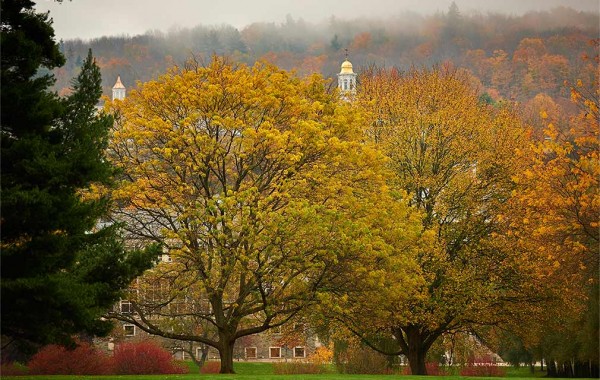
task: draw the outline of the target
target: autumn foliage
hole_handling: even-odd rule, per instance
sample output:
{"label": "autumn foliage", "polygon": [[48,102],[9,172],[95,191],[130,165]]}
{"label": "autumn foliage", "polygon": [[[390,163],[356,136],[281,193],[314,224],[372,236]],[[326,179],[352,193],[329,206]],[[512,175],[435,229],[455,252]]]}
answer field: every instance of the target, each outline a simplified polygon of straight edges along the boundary
{"label": "autumn foliage", "polygon": [[470,357],[467,365],[460,369],[460,376],[487,377],[501,377],[505,376],[506,372],[504,368],[498,366],[498,363],[495,362],[489,354],[484,356],[476,357],[474,356]]}
{"label": "autumn foliage", "polygon": [[[443,334],[459,329],[469,331],[488,326],[517,329],[536,343],[531,324],[542,319],[545,309],[563,307],[554,320],[586,322],[586,302],[592,302],[597,283],[598,173],[598,94],[586,92],[582,82],[574,83],[571,96],[583,111],[571,121],[568,133],[549,123],[543,140],[524,123],[513,103],[497,103],[481,97],[472,74],[448,64],[428,69],[399,70],[373,67],[362,74],[356,100],[348,105],[324,90],[325,82],[316,75],[301,80],[264,62],[248,68],[217,57],[208,66],[179,68],[131,93],[130,98],[107,105],[117,120],[112,138],[111,159],[124,171],[118,188],[110,193],[119,206],[114,210],[115,220],[122,221],[131,241],[163,243],[173,262],[159,264],[138,282],[130,300],[140,318],[158,312],[171,317],[168,324],[146,323],[151,333],[177,339],[184,338],[216,347],[221,355],[221,372],[232,372],[232,344],[238,339],[284,324],[306,308],[319,305],[325,315],[331,316],[382,353],[407,355],[413,374],[432,372],[425,361],[427,352]],[[530,56],[547,54],[539,40],[524,40],[515,61],[524,71],[534,64]],[[540,94],[530,106],[530,115],[543,108],[538,120],[564,120],[551,100]],[[346,370],[356,364],[359,372],[382,366],[375,354],[367,360],[346,362]],[[473,365],[469,373],[496,375],[495,369]],[[506,53],[496,52],[499,76]],[[134,324],[133,314],[112,316]],[[281,343],[292,343],[299,337],[289,333]],[[189,324],[189,315],[209,325]]]}
{"label": "autumn foliage", "polygon": [[[526,286],[530,274],[517,260],[519,253],[497,244],[494,236],[502,227],[497,220],[514,186],[511,180],[512,173],[520,171],[520,164],[515,153],[526,145],[525,131],[511,106],[492,107],[480,101],[467,73],[447,65],[430,69],[414,69],[404,72],[395,69],[373,68],[362,74],[356,105],[366,114],[365,133],[389,158],[388,167],[392,174],[388,183],[408,205],[417,210],[421,228],[411,245],[405,245],[402,251],[411,252],[418,265],[418,280],[412,282],[389,275],[381,297],[361,296],[344,306],[344,320],[380,351],[390,355],[403,354],[408,357],[413,374],[426,374],[425,355],[431,346],[444,332],[461,327],[467,328],[476,324],[497,324],[518,312],[523,312],[537,295]],[[379,318],[373,318],[371,313],[360,313],[365,309],[374,309]],[[391,334],[394,342],[388,342]]]}
{"label": "autumn foliage", "polygon": [[135,343],[122,343],[116,346],[113,357],[114,373],[123,375],[146,374],[177,374],[186,373],[187,369],[175,364],[170,353],[155,343],[150,341],[144,341]]}
{"label": "autumn foliage", "polygon": [[134,343],[124,343],[117,345],[112,356],[100,351],[87,343],[81,343],[73,350],[57,345],[48,345],[41,349],[28,363],[29,374],[42,375],[110,375],[117,374],[121,375],[128,374],[173,374],[186,373],[188,369],[175,364],[170,353],[151,341],[142,341]]}
{"label": "autumn foliage", "polygon": [[[129,241],[161,243],[173,261],[158,265],[142,277],[129,297],[134,307],[134,314],[113,313],[113,317],[132,323],[144,323],[151,333],[169,338],[200,342],[216,348],[221,356],[221,372],[233,372],[233,345],[237,339],[268,330],[290,320],[305,308],[318,302],[322,289],[336,289],[347,285],[340,274],[349,273],[358,278],[371,276],[371,271],[391,250],[378,231],[401,230],[405,223],[383,227],[383,220],[389,221],[408,212],[405,205],[390,207],[386,218],[378,207],[391,198],[384,181],[383,156],[363,139],[360,114],[326,90],[326,81],[317,75],[299,78],[265,62],[249,67],[216,56],[207,67],[191,62],[184,68],[175,67],[156,81],[147,82],[123,101],[111,102],[106,109],[116,114],[115,128],[111,137],[110,158],[123,172],[118,187],[110,194],[115,202],[114,219],[122,223]],[[149,317],[160,313],[164,318],[155,322],[135,316]]]}
{"label": "autumn foliage", "polygon": [[[50,69],[62,62],[58,48],[68,57],[67,67],[57,69],[59,99],[45,91],[52,78],[39,76],[42,91],[29,91],[28,85],[16,92],[54,100],[46,112],[3,112],[6,130],[2,153],[8,151],[21,163],[50,182],[85,183],[85,190],[68,193],[73,205],[83,193],[89,208],[100,207],[82,222],[78,216],[65,228],[42,228],[40,241],[58,241],[73,231],[85,241],[119,231],[131,247],[160,246],[164,258],[134,282],[126,295],[130,307],[113,310],[105,316],[133,324],[149,333],[177,340],[219,350],[220,362],[207,362],[202,372],[233,373],[234,343],[277,327],[283,331],[278,346],[301,346],[305,331],[285,331],[298,318],[317,311],[325,328],[342,330],[361,342],[340,356],[340,369],[354,373],[388,372],[386,356],[406,355],[413,375],[444,373],[437,363],[426,362],[428,352],[447,335],[462,334],[497,348],[513,339],[530,361],[544,359],[549,376],[600,377],[599,319],[600,99],[598,63],[597,15],[566,8],[517,16],[461,14],[454,1],[446,13],[372,26],[333,19],[322,31],[290,16],[283,25],[255,23],[239,31],[232,27],[184,29],[174,34],[90,41],[106,51],[96,60],[109,82],[126,67],[126,83],[148,79],[169,66],[165,74],[139,85],[126,99],[106,102],[104,114],[92,121],[101,79],[90,54],[82,61],[83,41],[51,42]],[[29,361],[28,373],[84,375],[184,373],[167,352],[150,341],[119,344],[111,357],[82,342],[73,349],[55,345],[45,346]],[[360,85],[352,102],[342,101],[330,82],[313,72],[337,73],[342,46],[350,47],[355,68],[367,62],[393,62],[394,68],[371,66],[360,70]],[[23,323],[23,316],[38,318],[36,313],[15,313],[13,336],[41,343],[70,340],[69,324]],[[59,284],[100,276],[91,260],[76,260],[68,248],[54,267]],[[94,334],[107,333],[110,322],[98,317],[117,298],[115,294],[78,309],[94,313],[69,313],[95,323],[76,327]],[[54,158],[89,156],[80,131],[97,130],[93,152],[101,165],[92,170],[77,158],[63,162],[84,168],[62,178]],[[132,256],[120,273],[110,264],[110,281],[93,294],[121,288],[148,266]],[[274,364],[277,373],[316,373],[332,358],[325,348],[303,362]],[[26,232],[2,247],[19,262],[36,255],[20,255],[23,247],[44,253],[50,249]],[[460,371],[462,376],[499,376],[504,373],[490,360],[473,360]],[[111,199],[110,227],[94,233],[97,218]],[[55,154],[27,161],[41,141]],[[2,224],[4,233],[21,222],[22,207],[13,207],[14,221]],[[19,136],[29,127],[43,132],[35,142]],[[102,240],[90,247],[118,253],[123,250]],[[82,80],[67,88],[66,81],[83,65]],[[39,289],[49,288],[48,266],[44,264]],[[13,297],[12,306],[41,297],[43,290],[30,297]],[[2,34],[19,41],[20,29],[9,27]],[[20,367],[2,364],[3,375],[20,372]],[[189,53],[199,53],[182,66],[173,66]],[[37,269],[30,265],[4,265],[11,270]],[[204,60],[206,51],[232,54]],[[28,171],[16,165],[6,178]],[[51,296],[57,312],[70,311]],[[61,220],[51,211],[50,226]],[[51,30],[47,14],[39,19]],[[6,65],[2,75],[18,72]],[[50,115],[64,107],[64,117]],[[70,297],[75,301],[90,301],[90,297]],[[100,132],[112,125],[110,137]]]}
{"label": "autumn foliage", "polygon": [[71,350],[62,346],[54,345],[48,345],[43,348],[36,354],[32,358],[28,364],[30,374],[41,375],[52,375],[56,374],[69,375],[105,375],[113,373],[113,367],[111,358],[91,346],[87,343],[80,343],[75,349]]}
{"label": "autumn foliage", "polygon": [[[577,80],[569,84],[573,104],[577,106],[579,113],[575,116],[567,119],[557,120],[544,110],[540,110],[540,118],[547,123],[542,141],[533,142],[522,157],[529,167],[513,177],[518,187],[510,203],[510,215],[506,216],[508,226],[505,238],[513,243],[523,256],[535,257],[539,264],[536,272],[552,302],[529,323],[521,323],[514,327],[528,347],[543,351],[548,364],[548,371],[551,376],[598,376],[598,269],[600,264],[598,251],[600,218],[598,212],[600,205],[599,181],[600,177],[600,129],[598,75],[597,70],[594,79],[589,81]],[[595,63],[597,69],[598,59],[596,55]]]}

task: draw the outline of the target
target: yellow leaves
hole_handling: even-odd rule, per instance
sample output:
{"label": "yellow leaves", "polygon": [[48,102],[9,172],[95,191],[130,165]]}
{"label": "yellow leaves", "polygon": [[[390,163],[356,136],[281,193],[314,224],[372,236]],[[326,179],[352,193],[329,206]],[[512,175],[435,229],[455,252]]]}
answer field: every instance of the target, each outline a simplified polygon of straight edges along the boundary
{"label": "yellow leaves", "polygon": [[93,183],[86,189],[82,189],[78,192],[80,197],[83,201],[97,201],[101,199],[106,197],[110,193],[110,189],[106,186],[98,183]]}
{"label": "yellow leaves", "polygon": [[[440,326],[445,318],[461,318],[466,315],[475,319],[486,318],[501,310],[497,289],[508,277],[525,287],[530,273],[520,267],[530,268],[529,262],[521,257],[519,250],[512,250],[510,238],[523,235],[517,230],[509,238],[500,232],[504,226],[537,225],[535,219],[503,208],[505,200],[518,194],[511,178],[518,182],[527,182],[536,176],[535,170],[523,173],[529,162],[518,154],[531,154],[526,144],[524,129],[515,112],[507,108],[494,109],[481,105],[465,78],[446,68],[430,70],[414,70],[402,75],[395,71],[375,70],[365,76],[356,102],[366,120],[366,135],[388,156],[385,162],[389,169],[388,185],[393,191],[401,189],[405,200],[421,211],[412,214],[406,228],[412,229],[416,220],[421,227],[399,239],[402,234],[392,227],[398,216],[382,224],[393,232],[384,235],[404,264],[419,277],[398,274],[397,283],[389,282],[384,292],[387,297],[373,299],[391,309],[400,304],[398,314],[406,321],[422,324],[423,328]],[[402,274],[402,264],[394,263]]]}
{"label": "yellow leaves", "polygon": [[558,135],[558,131],[555,126],[554,126],[551,122],[545,130],[545,134],[550,140],[555,141],[557,140]]}
{"label": "yellow leaves", "polygon": [[[409,279],[411,270],[416,271],[413,263],[401,260],[420,231],[419,218],[412,215],[404,201],[392,200],[387,192],[383,155],[364,142],[360,123],[365,119],[359,110],[352,109],[327,92],[324,80],[316,76],[303,81],[268,64],[260,63],[252,67],[232,65],[217,57],[208,66],[191,69],[174,68],[157,80],[144,84],[123,102],[111,105],[120,115],[111,139],[111,158],[123,168],[123,180],[112,194],[125,221],[138,221],[141,228],[129,228],[138,239],[152,238],[164,243],[181,273],[178,278],[192,282],[207,291],[210,287],[233,297],[241,310],[244,302],[256,302],[256,275],[273,284],[271,308],[283,301],[286,294],[309,292],[311,280],[326,278],[331,268],[357,273],[373,284],[381,285],[384,277],[377,270],[376,259],[385,262],[394,253],[395,279]],[[239,304],[235,295],[240,293],[244,278],[253,288]],[[283,288],[282,279],[289,279],[290,288]],[[387,208],[384,216],[379,207]]]}

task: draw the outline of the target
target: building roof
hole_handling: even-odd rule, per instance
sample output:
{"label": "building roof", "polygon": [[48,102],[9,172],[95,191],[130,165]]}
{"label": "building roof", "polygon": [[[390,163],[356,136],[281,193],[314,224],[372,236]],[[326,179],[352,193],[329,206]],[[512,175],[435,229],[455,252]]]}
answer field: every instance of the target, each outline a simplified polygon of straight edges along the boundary
{"label": "building roof", "polygon": [[120,74],[117,78],[115,85],[114,84],[113,89],[125,89],[125,87],[122,83],[121,81]]}
{"label": "building roof", "polygon": [[353,74],[353,67],[351,62],[347,60],[345,60],[342,64],[340,74]]}

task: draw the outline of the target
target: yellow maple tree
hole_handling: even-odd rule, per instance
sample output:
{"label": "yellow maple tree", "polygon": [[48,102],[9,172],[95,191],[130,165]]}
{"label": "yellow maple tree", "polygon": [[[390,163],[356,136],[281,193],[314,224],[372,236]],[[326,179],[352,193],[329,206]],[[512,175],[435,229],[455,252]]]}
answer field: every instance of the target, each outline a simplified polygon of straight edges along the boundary
{"label": "yellow maple tree", "polygon": [[326,82],[316,75],[301,79],[264,62],[251,67],[233,64],[215,56],[205,68],[192,64],[184,68],[174,68],[157,80],[143,84],[125,100],[110,103],[108,109],[117,116],[110,149],[111,160],[122,170],[122,180],[112,196],[115,203],[114,218],[123,223],[131,245],[138,240],[160,242],[172,261],[159,264],[138,281],[136,291],[131,293],[132,313],[112,313],[112,317],[135,324],[144,331],[169,338],[204,343],[216,348],[221,355],[221,373],[233,372],[233,349],[236,339],[285,324],[306,307],[319,302],[320,293],[348,285],[348,272],[366,276],[379,257],[385,257],[391,249],[372,226],[377,219],[377,207],[388,199],[382,155],[362,139],[361,114],[326,90]]}

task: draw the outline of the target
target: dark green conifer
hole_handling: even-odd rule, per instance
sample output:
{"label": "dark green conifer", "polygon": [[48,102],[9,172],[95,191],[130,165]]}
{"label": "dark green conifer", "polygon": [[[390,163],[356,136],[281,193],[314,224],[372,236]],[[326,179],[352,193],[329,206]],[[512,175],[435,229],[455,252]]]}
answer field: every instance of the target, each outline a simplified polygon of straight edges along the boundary
{"label": "dark green conifer", "polygon": [[54,39],[54,33],[48,15],[35,13],[30,0],[2,0],[1,5],[1,175],[1,329],[3,349],[15,342],[22,347],[50,343],[71,344],[74,334],[104,335],[110,331],[112,323],[99,318],[119,299],[120,291],[145,269],[158,254],[155,248],[139,251],[126,251],[116,226],[99,227],[99,220],[109,212],[107,199],[85,199],[81,194],[93,184],[110,185],[114,170],[104,157],[112,117],[96,112],[95,107],[101,95],[101,77],[90,51],[79,76],[73,81],[73,94],[64,100],[48,90],[53,82],[50,70],[63,64],[64,60]]}

